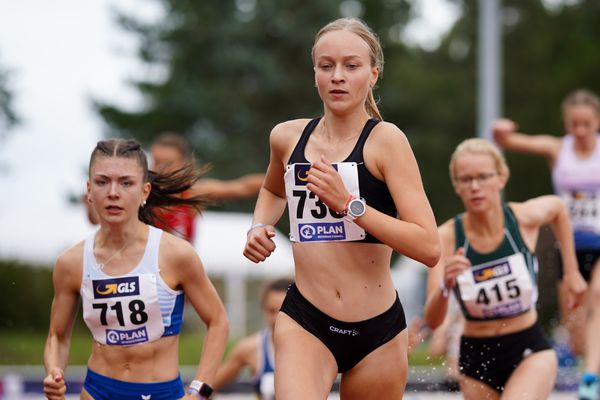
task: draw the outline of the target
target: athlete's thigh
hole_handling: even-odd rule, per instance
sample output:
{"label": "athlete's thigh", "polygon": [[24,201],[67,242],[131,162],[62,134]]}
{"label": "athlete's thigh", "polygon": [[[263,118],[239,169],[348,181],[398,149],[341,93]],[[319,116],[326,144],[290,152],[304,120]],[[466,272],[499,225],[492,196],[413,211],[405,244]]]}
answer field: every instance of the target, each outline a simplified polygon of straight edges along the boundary
{"label": "athlete's thigh", "polygon": [[500,393],[492,388],[488,385],[483,383],[480,381],[470,377],[464,375],[460,375],[459,382],[461,392],[463,396],[464,400],[496,400],[500,399]]}
{"label": "athlete's thigh", "polygon": [[277,317],[274,334],[275,354],[275,390],[277,400],[326,400],[337,375],[337,363],[328,348],[319,340],[300,326],[285,313],[280,312]]}
{"label": "athlete's thigh", "polygon": [[555,384],[558,366],[556,354],[553,350],[544,350],[530,355],[521,361],[510,377],[506,384],[502,399],[505,400],[541,400],[548,398]]}
{"label": "athlete's thigh", "polygon": [[588,290],[588,304],[596,306],[596,307],[600,307],[600,259],[598,259],[592,268]]}
{"label": "athlete's thigh", "polygon": [[407,356],[407,331],[404,330],[391,340],[373,351],[359,362],[356,366],[342,375],[340,390],[340,400],[348,400],[388,399],[390,400],[401,399],[406,385],[408,365]]}
{"label": "athlete's thigh", "polygon": [[94,400],[92,396],[89,394],[85,388],[82,388],[80,395],[80,400]]}

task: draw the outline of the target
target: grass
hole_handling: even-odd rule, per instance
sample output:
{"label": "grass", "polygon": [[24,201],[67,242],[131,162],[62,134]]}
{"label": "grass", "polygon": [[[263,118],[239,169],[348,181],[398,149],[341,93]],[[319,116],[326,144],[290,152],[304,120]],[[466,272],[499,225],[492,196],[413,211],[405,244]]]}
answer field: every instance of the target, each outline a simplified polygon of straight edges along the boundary
{"label": "grass", "polygon": [[[47,333],[20,331],[1,331],[0,336],[0,365],[43,365],[43,351]],[[181,365],[195,365],[199,362],[202,346],[202,336],[199,332],[193,333],[184,331],[180,336],[179,353]],[[83,329],[73,331],[71,342],[69,365],[86,365],[92,344],[91,335]],[[420,344],[411,355],[409,361],[409,365],[421,365],[432,366],[442,364],[444,358],[432,358],[427,355],[427,349],[425,344]],[[228,350],[232,347],[234,343],[229,343]]]}
{"label": "grass", "polygon": [[[4,331],[0,333],[0,365],[38,365],[43,364],[43,354],[46,337],[46,333],[30,332],[22,332]],[[185,333],[180,336],[180,344],[179,348],[180,358],[181,365],[194,365],[198,363],[201,352],[202,344],[202,337],[198,334]],[[92,342],[90,333],[85,332],[74,332],[71,340],[69,365],[86,365],[91,350]]]}

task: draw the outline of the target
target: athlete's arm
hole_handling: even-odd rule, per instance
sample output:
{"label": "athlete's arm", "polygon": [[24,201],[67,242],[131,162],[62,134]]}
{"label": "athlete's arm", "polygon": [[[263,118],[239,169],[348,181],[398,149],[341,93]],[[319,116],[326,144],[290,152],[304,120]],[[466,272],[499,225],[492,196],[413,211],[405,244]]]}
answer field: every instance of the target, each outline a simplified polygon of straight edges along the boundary
{"label": "athlete's arm", "polygon": [[264,174],[260,173],[244,175],[235,179],[227,180],[204,178],[197,182],[193,187],[194,195],[202,195],[214,200],[220,200],[242,198],[252,197],[258,194],[262,186],[264,178]]}
{"label": "athlete's arm", "polygon": [[225,309],[214,287],[209,279],[195,250],[189,243],[182,239],[169,235],[163,235],[160,248],[161,260],[167,275],[173,277],[177,287],[182,287],[185,294],[202,320],[206,325],[207,329],[202,348],[201,358],[194,378],[210,385],[214,382],[215,376],[223,356],[228,337],[229,325]]}
{"label": "athlete's arm", "polygon": [[64,372],[67,366],[72,328],[77,312],[79,297],[79,288],[81,284],[82,252],[77,250],[75,247],[66,252],[58,258],[53,271],[54,296],[51,308],[50,325],[44,352],[44,362],[46,373],[43,383],[44,387],[44,392],[48,399],[62,399],[66,390]]}
{"label": "athlete's arm", "polygon": [[216,390],[233,381],[245,367],[250,367],[253,373],[255,372],[257,364],[258,341],[261,339],[257,334],[243,339],[238,342],[231,351],[227,359],[221,365],[217,373],[213,387]]}
{"label": "athlete's arm", "polygon": [[440,243],[435,219],[423,186],[418,166],[410,145],[405,135],[393,124],[382,122],[375,127],[373,133],[377,133],[378,128],[382,133],[374,138],[371,147],[367,141],[365,156],[366,162],[370,156],[376,161],[376,167],[387,185],[399,214],[399,218],[393,218],[368,206],[366,214],[356,220],[357,224],[398,252],[431,267],[435,266],[440,256]]}
{"label": "athlete's arm", "polygon": [[434,329],[442,324],[446,316],[448,308],[448,300],[451,293],[456,284],[456,277],[465,270],[471,268],[471,262],[465,257],[463,248],[461,247],[454,251],[455,245],[454,220],[449,220],[439,228],[442,251],[442,255],[437,265],[428,271],[427,292],[427,298],[424,310],[425,321],[430,328]]}
{"label": "athlete's arm", "polygon": [[531,135],[517,132],[517,126],[512,120],[506,119],[498,119],[492,123],[492,131],[494,139],[499,146],[508,150],[537,155],[544,157],[553,165],[559,153],[562,143],[562,139],[549,135]]}
{"label": "athlete's arm", "polygon": [[454,236],[451,229],[452,221],[450,220],[443,224],[439,229],[439,234],[442,254],[437,264],[432,268],[428,270],[427,291],[426,302],[424,308],[424,319],[426,324],[429,328],[434,329],[441,325],[446,315],[448,307],[448,298],[451,288],[447,286],[445,291],[441,290],[441,286],[444,282],[444,271],[446,258],[452,254],[451,251],[454,246]]}
{"label": "athlete's arm", "polygon": [[[576,256],[572,230],[568,213],[563,201],[557,195],[547,195],[534,198],[522,203],[510,203],[511,207],[514,211],[521,227],[522,225],[522,234],[528,246],[533,249],[537,240],[537,233],[540,227],[545,224],[550,224],[554,234],[560,245],[561,249],[561,257],[564,273],[563,278],[565,283],[569,289],[570,295],[569,306],[574,307],[582,301],[586,288],[586,283],[579,271]],[[526,231],[528,228],[534,231],[534,235]],[[529,238],[532,236],[536,237],[533,241]]]}
{"label": "athlete's arm", "polygon": [[246,245],[243,253],[245,257],[256,263],[263,261],[275,250],[275,244],[272,238],[275,234],[274,226],[283,214],[286,206],[286,197],[284,180],[286,157],[292,144],[291,131],[295,128],[289,122],[276,125],[272,131],[270,137],[270,160],[262,188],[259,193],[254,212],[252,226],[261,225],[248,232]]}

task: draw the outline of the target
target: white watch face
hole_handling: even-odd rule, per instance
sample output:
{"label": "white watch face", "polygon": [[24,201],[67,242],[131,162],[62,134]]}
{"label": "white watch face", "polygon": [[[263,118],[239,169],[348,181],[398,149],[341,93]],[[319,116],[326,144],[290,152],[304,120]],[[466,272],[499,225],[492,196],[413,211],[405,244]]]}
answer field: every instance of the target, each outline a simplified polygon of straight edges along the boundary
{"label": "white watch face", "polygon": [[365,205],[364,201],[360,199],[355,199],[350,202],[350,203],[348,208],[351,215],[356,217],[361,216],[364,214],[366,208]]}

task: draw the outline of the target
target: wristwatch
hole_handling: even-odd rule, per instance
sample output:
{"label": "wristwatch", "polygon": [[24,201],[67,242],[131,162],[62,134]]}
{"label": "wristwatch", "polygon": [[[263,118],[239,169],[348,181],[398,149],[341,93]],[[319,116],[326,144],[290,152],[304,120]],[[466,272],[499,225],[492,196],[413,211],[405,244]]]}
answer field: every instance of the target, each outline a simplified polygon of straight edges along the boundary
{"label": "wristwatch", "polygon": [[188,394],[194,394],[198,396],[202,400],[206,400],[210,399],[213,392],[213,388],[209,385],[205,383],[198,380],[194,380],[190,382],[188,389]]}
{"label": "wristwatch", "polygon": [[353,220],[365,214],[366,210],[366,201],[361,198],[354,198],[349,201],[347,207],[345,211],[347,216],[349,216]]}

